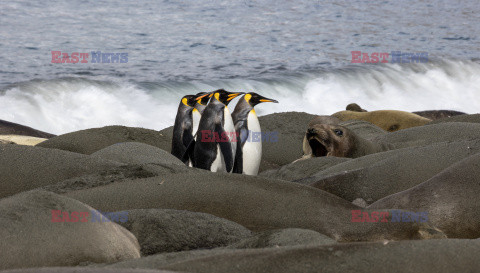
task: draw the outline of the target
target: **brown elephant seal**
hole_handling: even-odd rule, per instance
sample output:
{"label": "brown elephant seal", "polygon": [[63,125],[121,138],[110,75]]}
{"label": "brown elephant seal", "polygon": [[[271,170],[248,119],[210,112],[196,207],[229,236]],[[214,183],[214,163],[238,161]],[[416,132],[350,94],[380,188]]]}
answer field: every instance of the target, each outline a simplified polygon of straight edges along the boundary
{"label": "brown elephant seal", "polygon": [[316,116],[309,122],[308,126],[310,127],[316,124],[323,124],[336,125],[341,123],[342,121],[338,118],[332,116],[328,116],[324,115],[322,116]]}
{"label": "brown elephant seal", "polygon": [[308,128],[305,135],[303,147],[304,153],[303,159],[314,157],[332,156],[339,157],[357,158],[365,155],[390,150],[387,144],[378,144],[370,141],[359,136],[352,131],[345,127],[340,125],[326,124],[314,124]]}
{"label": "brown elephant seal", "polygon": [[337,118],[342,121],[355,120],[364,120],[376,125],[381,128],[387,131],[392,132],[412,127],[421,126],[431,122],[431,120],[412,113],[402,111],[392,110],[379,110],[377,111],[365,112],[345,111],[341,111],[333,114],[332,116]]}
{"label": "brown elephant seal", "polygon": [[367,112],[367,110],[361,108],[358,104],[354,103],[352,103],[348,105],[347,104],[346,109],[348,111],[363,112]]}

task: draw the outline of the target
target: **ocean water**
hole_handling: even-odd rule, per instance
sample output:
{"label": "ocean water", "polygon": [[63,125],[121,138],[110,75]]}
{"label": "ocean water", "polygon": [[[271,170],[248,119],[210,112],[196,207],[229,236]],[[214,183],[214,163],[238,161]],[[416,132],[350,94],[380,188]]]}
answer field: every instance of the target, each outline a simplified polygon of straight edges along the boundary
{"label": "ocean water", "polygon": [[[172,125],[180,98],[184,95],[221,88],[244,92],[253,91],[278,100],[279,104],[261,104],[255,108],[260,115],[286,111],[302,111],[317,114],[330,114],[344,109],[347,104],[354,102],[369,110],[394,109],[409,111],[447,109],[476,113],[480,111],[480,4],[478,0],[454,1],[317,1],[288,1],[258,0],[223,1],[217,0],[193,1],[90,1],[84,0],[54,1],[0,1],[0,118],[57,134],[88,128],[117,124],[149,128],[158,130]],[[404,63],[352,64],[351,51],[428,53],[428,63]],[[52,63],[51,51],[78,52],[128,53],[128,63],[91,63],[91,56],[88,63]]]}

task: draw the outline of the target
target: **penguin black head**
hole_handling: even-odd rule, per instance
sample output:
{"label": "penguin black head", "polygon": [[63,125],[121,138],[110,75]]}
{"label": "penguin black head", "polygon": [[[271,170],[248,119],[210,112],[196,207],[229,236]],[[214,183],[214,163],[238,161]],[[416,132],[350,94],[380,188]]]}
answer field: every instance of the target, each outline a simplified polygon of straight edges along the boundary
{"label": "penguin black head", "polygon": [[190,107],[194,107],[194,106],[196,102],[197,95],[187,95],[183,97],[182,96],[181,103],[185,106]]}
{"label": "penguin black head", "polygon": [[213,91],[211,95],[209,96],[212,96],[217,100],[221,102],[226,105],[228,105],[230,101],[234,99],[236,97],[242,94],[245,94],[242,92],[229,92],[223,89],[218,89],[220,90]]}
{"label": "penguin black head", "polygon": [[195,99],[197,103],[202,105],[205,106],[206,106],[211,96],[211,92],[201,92],[196,94],[197,98]]}
{"label": "penguin black head", "polygon": [[248,92],[244,97],[245,100],[253,107],[260,103],[265,102],[271,102],[278,103],[278,101],[264,97],[254,92]]}

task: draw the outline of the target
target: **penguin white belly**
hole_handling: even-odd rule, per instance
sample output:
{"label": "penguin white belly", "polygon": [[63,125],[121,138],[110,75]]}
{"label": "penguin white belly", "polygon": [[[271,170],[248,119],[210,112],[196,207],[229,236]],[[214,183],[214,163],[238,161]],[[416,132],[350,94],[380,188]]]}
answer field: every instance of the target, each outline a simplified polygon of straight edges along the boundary
{"label": "penguin white belly", "polygon": [[210,167],[210,171],[215,172],[226,172],[226,166],[224,160],[223,153],[222,155],[220,147],[217,143],[217,156]]}
{"label": "penguin white belly", "polygon": [[[225,107],[224,112],[224,123],[223,128],[227,135],[229,140],[232,147],[232,159],[236,158],[235,157],[236,149],[236,144],[235,129],[233,121],[228,107]],[[225,172],[227,171],[224,157],[222,153],[219,145],[217,143],[217,156],[213,162],[210,168],[211,172],[219,172],[217,171]],[[233,159],[232,162],[232,168],[230,172],[234,171],[233,170]]]}
{"label": "penguin white belly", "polygon": [[[233,160],[235,158],[237,143],[236,136],[236,132],[235,128],[234,123],[229,110],[228,107],[225,107],[224,112],[224,129],[228,136],[232,149],[232,156]],[[233,170],[233,166],[234,162],[232,159],[232,169],[230,172],[234,171]]]}
{"label": "penguin white belly", "polygon": [[248,115],[247,123],[249,132],[249,137],[245,143],[242,149],[243,169],[243,174],[252,175],[258,175],[259,166],[261,161],[262,153],[262,140],[260,124],[257,116],[253,110]]}
{"label": "penguin white belly", "polygon": [[195,108],[192,112],[192,133],[195,139],[195,134],[197,133],[201,117],[201,116],[200,112],[196,109]]}

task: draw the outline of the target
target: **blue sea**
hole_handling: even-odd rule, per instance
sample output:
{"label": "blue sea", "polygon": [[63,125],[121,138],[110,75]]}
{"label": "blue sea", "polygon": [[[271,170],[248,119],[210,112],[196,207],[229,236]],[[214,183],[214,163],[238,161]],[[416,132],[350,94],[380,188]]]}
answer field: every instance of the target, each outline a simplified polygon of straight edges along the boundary
{"label": "blue sea", "polygon": [[[0,1],[0,118],[57,134],[88,128],[117,124],[158,130],[172,125],[180,98],[184,95],[223,88],[233,91],[253,91],[278,100],[279,104],[261,104],[255,108],[259,115],[288,111],[302,111],[317,114],[330,114],[344,109],[347,104],[354,102],[369,110],[394,109],[409,111],[447,109],[476,113],[480,110],[480,2],[476,0],[454,1],[439,0],[407,1],[321,1],[317,0],[289,1],[257,0],[224,1],[216,0],[194,1],[105,1],[99,0]],[[370,54],[399,51],[406,53],[428,53],[428,62],[392,63],[391,56],[388,63],[352,63],[352,50]],[[52,63],[52,51],[89,53],[88,63]],[[92,63],[92,52],[128,53],[128,62]]]}

